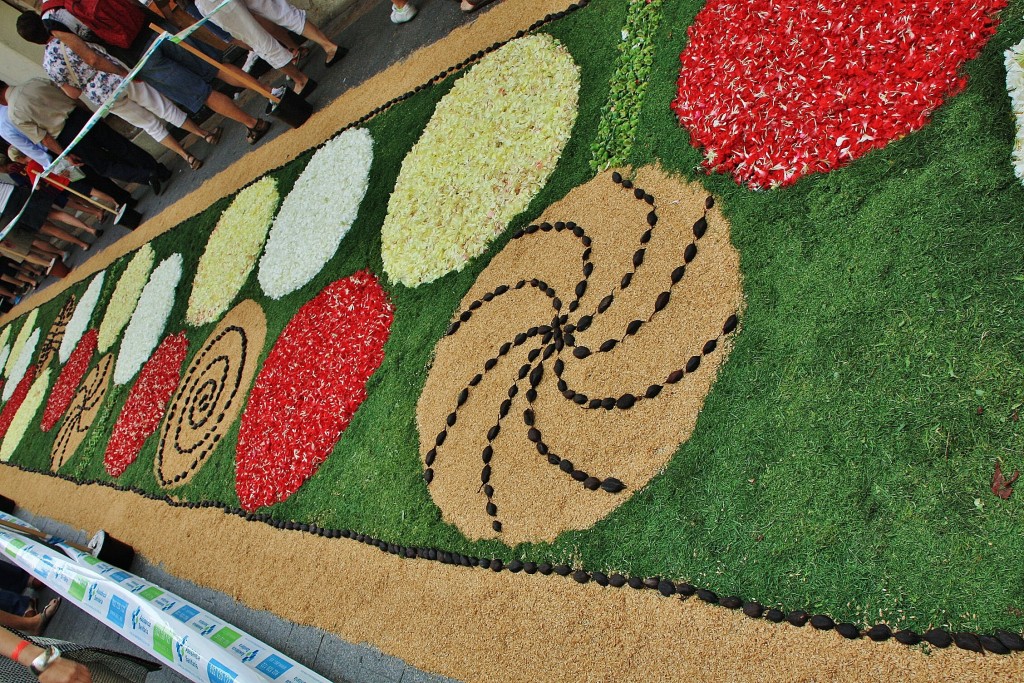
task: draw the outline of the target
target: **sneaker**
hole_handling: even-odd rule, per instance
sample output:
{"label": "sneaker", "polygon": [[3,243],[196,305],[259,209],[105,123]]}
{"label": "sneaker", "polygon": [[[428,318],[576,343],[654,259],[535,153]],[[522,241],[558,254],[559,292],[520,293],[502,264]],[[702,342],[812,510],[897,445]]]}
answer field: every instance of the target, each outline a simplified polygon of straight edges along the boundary
{"label": "sneaker", "polygon": [[258,55],[254,51],[250,50],[242,67],[242,70],[249,73],[256,62]]}
{"label": "sneaker", "polygon": [[407,2],[405,6],[401,8],[392,5],[392,11],[390,17],[391,21],[396,24],[401,24],[411,20],[417,15],[417,10],[415,6]]}

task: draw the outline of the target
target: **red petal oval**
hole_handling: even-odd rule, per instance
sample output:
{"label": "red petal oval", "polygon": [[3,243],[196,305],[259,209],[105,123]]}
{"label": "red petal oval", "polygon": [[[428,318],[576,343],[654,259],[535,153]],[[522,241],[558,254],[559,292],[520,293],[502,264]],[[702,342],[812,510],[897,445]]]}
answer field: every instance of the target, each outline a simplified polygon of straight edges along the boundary
{"label": "red petal oval", "polygon": [[179,333],[165,338],[144,366],[129,394],[115,425],[104,456],[105,469],[111,476],[118,477],[135,461],[147,438],[155,432],[165,414],[166,408],[180,380],[182,368],[188,349],[188,342],[185,332]]}
{"label": "red petal oval", "polygon": [[682,53],[677,97],[671,104],[681,124],[689,130],[692,144],[705,150],[705,166],[715,171],[732,174],[736,181],[756,188],[791,184],[804,174],[829,171],[922,127],[936,107],[965,86],[966,78],[959,73],[964,63],[976,56],[997,28],[996,12],[1007,5],[1004,0],[708,0],[688,30],[689,42]]}
{"label": "red petal oval", "polygon": [[16,387],[11,397],[0,412],[0,439],[2,439],[6,434],[16,413],[25,399],[30,388],[35,379],[38,372],[38,368],[35,364],[28,368],[25,374]]}
{"label": "red petal oval", "polygon": [[93,329],[86,332],[81,338],[60,373],[50,393],[41,421],[41,427],[44,432],[50,431],[65,413],[73,400],[76,391],[87,371],[91,360],[97,348],[98,331]]}
{"label": "red petal oval", "polygon": [[393,307],[373,273],[361,271],[331,284],[299,310],[281,334],[259,372],[241,420],[236,451],[236,488],[242,507],[249,511],[287,499],[308,479],[326,459],[366,396],[365,383],[384,360],[384,348],[393,318]]}

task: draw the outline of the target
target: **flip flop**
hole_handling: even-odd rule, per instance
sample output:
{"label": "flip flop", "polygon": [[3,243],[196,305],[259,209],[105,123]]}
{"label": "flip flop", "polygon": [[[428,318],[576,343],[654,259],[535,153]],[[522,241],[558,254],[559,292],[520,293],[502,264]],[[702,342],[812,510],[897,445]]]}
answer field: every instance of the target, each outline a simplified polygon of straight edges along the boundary
{"label": "flip flop", "polygon": [[311,52],[310,48],[306,46],[299,46],[293,53],[293,57],[291,64],[300,67],[308,58]]}
{"label": "flip flop", "polygon": [[41,619],[37,634],[42,634],[56,614],[62,603],[62,598],[55,598],[46,605],[41,613]]}

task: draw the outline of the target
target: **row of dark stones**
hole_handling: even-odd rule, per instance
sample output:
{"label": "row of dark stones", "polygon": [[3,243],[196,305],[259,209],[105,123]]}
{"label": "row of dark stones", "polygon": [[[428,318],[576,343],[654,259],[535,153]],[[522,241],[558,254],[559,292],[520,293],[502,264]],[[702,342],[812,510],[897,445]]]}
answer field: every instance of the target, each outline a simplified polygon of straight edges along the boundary
{"label": "row of dark stones", "polygon": [[763,619],[775,623],[786,622],[798,628],[810,624],[812,628],[823,631],[834,630],[847,640],[865,637],[877,642],[893,639],[905,645],[916,645],[923,642],[939,648],[954,646],[977,653],[1009,654],[1014,651],[1024,651],[1024,638],[1019,634],[1000,629],[990,635],[931,628],[922,634],[912,630],[893,631],[887,624],[877,624],[864,630],[849,622],[837,623],[825,614],[812,615],[802,610],[785,611],[766,607],[755,601],[745,601],[735,596],[720,597],[712,591],[658,577],[640,577],[574,569],[566,564],[537,563],[515,559],[507,562],[499,558],[483,558],[421,546],[403,546],[347,529],[327,529],[317,525],[277,519],[266,513],[253,513],[212,501],[192,502],[175,501],[168,496],[158,496],[138,487],[123,487],[109,481],[97,480],[79,481],[63,474],[34,470],[14,463],[3,463],[4,466],[39,475],[44,475],[82,485],[97,485],[135,494],[176,507],[187,508],[219,508],[225,513],[241,517],[248,521],[263,523],[282,530],[303,532],[330,539],[344,538],[376,547],[383,552],[407,559],[421,559],[470,568],[475,567],[496,572],[567,576],[579,584],[594,583],[603,587],[655,590],[664,597],[686,599],[694,597],[704,602],[733,610],[739,610],[752,619]]}

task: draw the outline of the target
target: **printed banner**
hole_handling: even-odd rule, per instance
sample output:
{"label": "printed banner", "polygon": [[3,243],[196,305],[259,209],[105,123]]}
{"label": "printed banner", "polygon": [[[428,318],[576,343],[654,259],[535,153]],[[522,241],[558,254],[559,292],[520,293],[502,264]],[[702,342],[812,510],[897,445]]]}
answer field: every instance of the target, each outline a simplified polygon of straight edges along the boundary
{"label": "printed banner", "polygon": [[[156,660],[198,683],[326,683],[330,682],[241,630],[178,596],[135,575],[112,566],[57,539],[53,542],[71,557],[65,556],[28,537],[0,527],[0,551],[56,592],[152,655]],[[34,528],[17,518],[0,512],[0,519],[29,528]]]}

